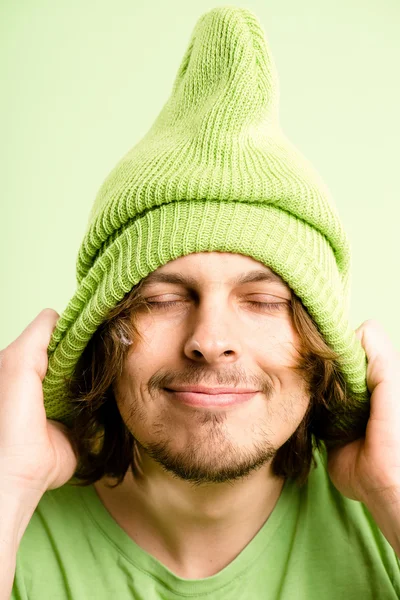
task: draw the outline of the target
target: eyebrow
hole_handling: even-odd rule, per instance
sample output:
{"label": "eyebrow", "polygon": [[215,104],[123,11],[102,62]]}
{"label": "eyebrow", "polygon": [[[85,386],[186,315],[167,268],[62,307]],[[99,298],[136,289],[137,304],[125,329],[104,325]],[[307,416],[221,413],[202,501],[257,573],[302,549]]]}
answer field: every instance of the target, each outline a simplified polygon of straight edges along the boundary
{"label": "eyebrow", "polygon": [[[257,270],[256,271],[244,272],[226,282],[232,285],[242,285],[247,283],[262,282],[266,282],[277,283],[286,288],[288,288],[287,284],[277,275],[271,271]],[[144,286],[159,282],[162,283],[168,283],[195,287],[198,282],[196,279],[190,276],[183,276],[182,274],[173,272],[169,273],[157,272],[151,272],[143,281]]]}

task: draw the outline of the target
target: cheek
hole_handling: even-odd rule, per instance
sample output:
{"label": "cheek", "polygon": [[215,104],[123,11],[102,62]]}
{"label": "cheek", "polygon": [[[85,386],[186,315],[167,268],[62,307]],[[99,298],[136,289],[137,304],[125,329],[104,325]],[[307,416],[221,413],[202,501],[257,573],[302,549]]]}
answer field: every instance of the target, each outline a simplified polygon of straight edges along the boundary
{"label": "cheek", "polygon": [[271,369],[276,369],[277,373],[283,374],[289,368],[299,364],[301,357],[299,352],[300,346],[300,339],[289,323],[281,321],[278,323],[277,321],[262,328],[258,328],[252,335],[247,335],[246,345],[253,356],[258,356],[260,363]]}
{"label": "cheek", "polygon": [[181,328],[171,319],[167,320],[163,319],[157,319],[147,315],[139,320],[136,324],[137,329],[141,336],[135,338],[128,354],[136,354],[139,358],[145,356],[146,360],[154,354],[160,353],[168,344],[173,342],[176,338],[176,333]]}
{"label": "cheek", "polygon": [[157,362],[157,359],[163,357],[175,338],[173,335],[174,329],[162,323],[156,323],[149,317],[141,319],[136,325],[138,331],[141,335],[133,339],[133,342],[129,350],[124,366],[124,370],[126,369],[133,373],[141,373],[145,371],[151,371],[151,365]]}
{"label": "cheek", "polygon": [[[127,360],[125,364],[121,375],[113,385],[113,390],[116,403],[119,411],[123,420],[134,435],[137,432],[132,430],[132,426],[140,430],[141,424],[145,424],[151,414],[149,403],[143,402],[142,389],[142,381],[145,381],[147,376],[136,363],[136,361]],[[131,366],[135,363],[135,367]]]}

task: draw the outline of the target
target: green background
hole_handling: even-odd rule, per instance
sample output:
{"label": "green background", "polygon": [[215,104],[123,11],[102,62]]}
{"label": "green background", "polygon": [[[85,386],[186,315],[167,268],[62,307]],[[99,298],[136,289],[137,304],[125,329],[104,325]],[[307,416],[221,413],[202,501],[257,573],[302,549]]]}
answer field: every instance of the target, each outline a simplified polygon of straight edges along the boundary
{"label": "green background", "polygon": [[103,180],[118,161],[147,132],[169,96],[180,63],[197,20],[209,8],[231,4],[252,9],[261,20],[278,69],[281,94],[280,112],[283,131],[318,170],[332,193],[352,245],[352,284],[350,321],[354,329],[370,317],[379,320],[399,349],[400,341],[398,264],[400,244],[399,150],[400,128],[400,0],[361,1],[279,0],[245,2],[161,1],[154,2],[58,0],[9,2],[0,3],[0,61],[2,88],[0,99],[1,160],[0,263],[1,307],[0,348],[7,346],[43,308],[50,307],[61,314],[75,290],[75,260],[94,198]]}

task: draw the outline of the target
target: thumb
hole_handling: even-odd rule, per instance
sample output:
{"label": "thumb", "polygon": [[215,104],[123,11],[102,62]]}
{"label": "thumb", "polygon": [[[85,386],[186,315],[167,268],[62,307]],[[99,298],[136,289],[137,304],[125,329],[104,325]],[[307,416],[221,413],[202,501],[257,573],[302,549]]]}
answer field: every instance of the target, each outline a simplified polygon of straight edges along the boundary
{"label": "thumb", "polygon": [[51,419],[47,419],[49,436],[56,458],[56,467],[51,474],[51,479],[47,485],[47,489],[54,489],[63,485],[72,478],[76,469],[78,461],[78,452],[70,429],[62,423]]}

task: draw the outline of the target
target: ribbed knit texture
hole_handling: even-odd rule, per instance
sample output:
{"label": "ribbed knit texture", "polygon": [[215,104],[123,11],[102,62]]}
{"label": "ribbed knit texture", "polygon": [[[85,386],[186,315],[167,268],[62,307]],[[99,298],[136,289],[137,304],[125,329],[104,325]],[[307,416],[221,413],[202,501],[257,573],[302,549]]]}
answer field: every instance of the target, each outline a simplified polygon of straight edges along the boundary
{"label": "ribbed knit texture", "polygon": [[367,356],[349,323],[351,254],[349,242],[330,194],[319,175],[281,131],[278,114],[279,88],[276,70],[261,23],[250,10],[229,5],[210,10],[198,19],[176,77],[171,95],[149,131],[119,162],[104,181],[96,197],[77,259],[77,290],[60,317],[49,344],[49,366],[43,385],[47,417],[69,423],[70,408],[65,399],[64,376],[71,374],[86,345],[109,311],[144,277],[169,261],[194,252],[217,251],[245,254],[267,265],[284,279],[305,305],[331,348],[340,354],[340,365],[350,390],[364,400],[369,400],[366,378]]}

